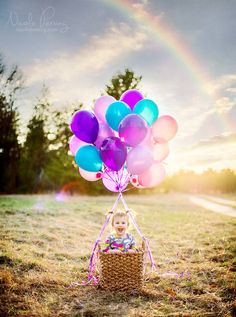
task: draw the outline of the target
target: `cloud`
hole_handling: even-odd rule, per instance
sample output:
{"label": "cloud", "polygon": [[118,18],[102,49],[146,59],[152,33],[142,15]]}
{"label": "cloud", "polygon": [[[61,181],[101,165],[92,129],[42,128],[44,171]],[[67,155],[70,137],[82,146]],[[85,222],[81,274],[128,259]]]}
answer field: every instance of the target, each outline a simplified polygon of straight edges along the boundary
{"label": "cloud", "polygon": [[236,106],[236,74],[226,74],[222,76],[221,76],[214,81],[211,85],[211,91],[215,97],[216,101],[216,111],[220,113],[223,113],[230,110],[235,104]]}
{"label": "cloud", "polygon": [[151,17],[154,21],[159,22],[165,15],[165,13],[163,11],[158,14],[159,15],[154,15],[151,9],[147,10],[149,5],[149,1],[147,0],[143,0],[140,2],[136,2],[132,3],[132,7],[134,8],[133,14],[133,18],[136,19],[137,19],[137,26],[141,28],[149,29],[149,31],[153,31],[152,30],[149,25],[148,27],[147,25],[145,26],[141,24],[140,24],[139,20],[145,18],[150,19],[150,10],[151,12]]}
{"label": "cloud", "polygon": [[212,83],[211,87],[215,90],[213,91],[221,91],[222,89],[224,90],[231,86],[232,85],[236,86],[236,74],[226,74],[222,76],[221,76],[216,80]]}
{"label": "cloud", "polygon": [[220,135],[226,133],[235,133],[236,131],[236,124],[235,126],[236,118],[236,104],[229,109],[230,110],[223,112],[225,113],[219,113],[215,111],[208,114],[203,121],[196,132],[193,136],[195,140],[199,140],[213,137],[216,135]]}
{"label": "cloud", "polygon": [[181,169],[190,169],[198,171],[202,171],[211,168],[218,169],[227,168],[231,168],[236,170],[236,163],[235,159],[236,155],[236,132],[231,134],[223,135],[217,135],[211,138],[200,141],[191,146],[188,146],[177,149],[171,153],[169,158],[167,161],[169,167],[171,171],[175,171]]}
{"label": "cloud", "polygon": [[191,146],[189,150],[198,149],[207,147],[212,146],[218,146],[223,144],[236,143],[236,133],[229,133],[231,134],[227,134],[217,135],[209,139],[202,140],[200,141],[196,144],[192,146]]}
{"label": "cloud", "polygon": [[91,95],[91,84],[94,78],[99,79],[99,75],[103,70],[108,68],[126,55],[133,53],[142,49],[145,43],[148,38],[146,34],[140,31],[133,31],[127,24],[121,23],[117,27],[112,26],[102,35],[92,37],[86,45],[75,52],[62,52],[53,57],[43,60],[35,60],[35,63],[25,68],[25,72],[28,86],[32,86],[43,82],[49,85],[54,101],[75,99],[83,97],[86,94],[85,91]]}

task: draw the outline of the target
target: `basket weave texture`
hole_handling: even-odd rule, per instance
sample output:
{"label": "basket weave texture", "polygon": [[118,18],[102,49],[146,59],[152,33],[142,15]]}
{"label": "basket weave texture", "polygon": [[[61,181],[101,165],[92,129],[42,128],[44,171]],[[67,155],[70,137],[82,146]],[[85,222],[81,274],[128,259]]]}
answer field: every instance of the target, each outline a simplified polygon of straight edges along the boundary
{"label": "basket weave texture", "polygon": [[100,267],[100,286],[105,289],[110,290],[137,290],[141,289],[143,285],[144,265],[144,251],[139,251],[134,253],[105,253],[101,252],[99,255]]}

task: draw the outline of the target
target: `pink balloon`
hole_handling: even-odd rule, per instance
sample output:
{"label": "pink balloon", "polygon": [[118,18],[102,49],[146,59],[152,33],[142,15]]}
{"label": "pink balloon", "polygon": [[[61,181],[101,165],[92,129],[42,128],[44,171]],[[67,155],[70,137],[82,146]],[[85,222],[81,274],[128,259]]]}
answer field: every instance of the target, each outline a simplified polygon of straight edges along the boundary
{"label": "pink balloon", "polygon": [[151,127],[148,126],[147,129],[147,133],[144,139],[139,145],[144,145],[149,147],[152,148],[154,144],[153,136],[152,135],[152,131]]}
{"label": "pink balloon", "polygon": [[131,175],[130,182],[134,187],[138,188],[142,189],[140,188],[146,188],[141,185],[140,184],[138,179],[138,175],[133,175],[132,177]]}
{"label": "pink balloon", "polygon": [[152,131],[154,138],[156,142],[161,142],[165,141],[166,142],[170,140],[174,137],[177,132],[178,128],[178,125],[175,119],[172,117],[168,115],[164,115],[159,117],[152,127]]}
{"label": "pink balloon", "polygon": [[154,162],[147,170],[138,176],[139,183],[143,186],[146,187],[153,187],[158,185],[164,180],[166,173],[164,167],[158,162]]}
{"label": "pink balloon", "polygon": [[94,111],[96,115],[97,118],[101,121],[105,123],[106,123],[106,119],[105,116],[107,109],[111,103],[115,102],[116,100],[115,98],[109,95],[105,96],[102,96],[97,99],[94,105]]}
{"label": "pink balloon", "polygon": [[106,139],[108,137],[115,136],[115,134],[113,130],[109,127],[107,123],[100,122],[99,125],[99,129],[98,136],[95,142],[96,147],[97,147],[99,150],[101,146],[105,138]]}
{"label": "pink balloon", "polygon": [[102,178],[103,175],[102,172],[91,172],[84,170],[81,168],[79,168],[79,172],[80,174],[85,180],[90,181],[96,181]]}
{"label": "pink balloon", "polygon": [[74,135],[70,138],[69,143],[69,148],[73,156],[74,155],[75,155],[77,151],[81,146],[87,145],[89,144],[79,139]]}
{"label": "pink balloon", "polygon": [[169,154],[169,146],[167,142],[157,143],[159,142],[155,143],[152,149],[153,153],[153,157],[155,161],[159,161],[160,162],[164,160]]}
{"label": "pink balloon", "polygon": [[140,145],[132,149],[128,152],[127,159],[127,168],[130,173],[134,175],[138,175],[144,172],[153,162],[153,158],[152,154],[150,150],[147,146],[142,146]]}
{"label": "pink balloon", "polygon": [[105,187],[109,190],[113,192],[122,192],[127,186],[129,182],[129,175],[126,169],[124,168],[118,171],[119,172],[113,171],[107,168],[104,172],[103,175],[102,180]]}

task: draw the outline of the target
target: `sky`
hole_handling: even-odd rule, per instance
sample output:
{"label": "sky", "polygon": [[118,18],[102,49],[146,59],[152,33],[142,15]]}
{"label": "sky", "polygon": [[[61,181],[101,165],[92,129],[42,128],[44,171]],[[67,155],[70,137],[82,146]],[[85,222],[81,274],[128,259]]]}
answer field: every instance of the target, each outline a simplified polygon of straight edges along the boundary
{"label": "sky", "polygon": [[0,1],[0,34],[1,52],[7,65],[17,64],[23,73],[25,80],[25,88],[19,96],[18,104],[23,128],[31,117],[33,107],[45,84],[49,89],[49,99],[55,108],[62,109],[70,104],[82,102],[88,109],[92,109],[94,100],[100,96],[113,75],[127,67],[143,77],[140,86],[140,92],[157,103],[161,115],[168,114],[176,118],[179,126],[178,134],[170,143],[170,154],[165,163],[168,174],[184,168],[200,172],[209,168],[217,169],[228,168],[236,169],[236,13],[236,0],[230,0],[110,0],[84,0],[70,1],[60,0],[54,1],[18,0]]}

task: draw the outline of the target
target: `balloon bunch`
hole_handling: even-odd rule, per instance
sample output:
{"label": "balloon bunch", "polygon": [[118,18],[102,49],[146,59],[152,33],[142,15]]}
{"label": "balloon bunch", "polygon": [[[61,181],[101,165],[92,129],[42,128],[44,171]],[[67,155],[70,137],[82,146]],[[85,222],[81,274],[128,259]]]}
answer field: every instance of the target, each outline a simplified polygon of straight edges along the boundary
{"label": "balloon bunch", "polygon": [[71,153],[75,156],[75,161],[79,167],[80,176],[89,181],[94,181],[102,179],[104,186],[108,189],[115,192],[123,192],[130,182],[134,187],[141,188],[146,188],[155,186],[161,183],[165,177],[165,171],[162,161],[169,155],[169,148],[168,143],[175,135],[178,128],[176,120],[169,115],[165,115],[158,117],[159,111],[155,102],[149,99],[144,98],[142,94],[137,90],[132,89],[123,93],[119,101],[109,95],[98,98],[94,105],[94,113],[86,110],[81,110],[74,113],[70,126],[74,135],[70,139],[69,145]]}

